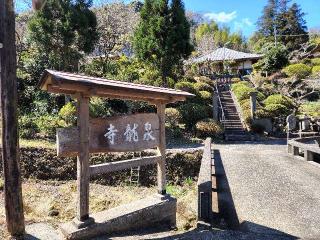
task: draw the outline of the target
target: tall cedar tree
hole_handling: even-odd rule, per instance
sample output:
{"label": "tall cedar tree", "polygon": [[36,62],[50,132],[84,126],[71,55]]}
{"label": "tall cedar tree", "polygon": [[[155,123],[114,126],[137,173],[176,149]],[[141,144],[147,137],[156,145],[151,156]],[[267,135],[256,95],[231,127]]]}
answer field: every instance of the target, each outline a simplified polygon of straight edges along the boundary
{"label": "tall cedar tree", "polygon": [[[307,34],[307,29],[306,22],[304,19],[305,13],[303,13],[300,7],[295,3],[285,12],[281,12],[279,15],[279,21],[281,18],[283,26],[280,23],[279,33],[280,37],[279,38],[282,43],[286,45],[287,49],[290,51],[298,49],[300,49],[302,44],[308,42],[309,38]],[[286,36],[280,36],[282,35],[288,35]]]}
{"label": "tall cedar tree", "polygon": [[190,43],[190,26],[186,18],[183,3],[179,0],[174,0],[169,8],[168,0],[146,0],[145,3],[140,12],[141,20],[134,34],[134,51],[139,60],[145,61],[160,70],[162,79],[162,85],[167,87],[167,78],[173,75],[173,72],[176,67],[180,65],[180,60],[189,56],[192,50],[192,46]]}
{"label": "tall cedar tree", "polygon": [[[301,48],[301,44],[306,43],[309,39],[307,32],[306,22],[304,19],[305,13],[303,13],[300,7],[295,3],[290,7],[289,6],[290,0],[269,0],[263,11],[263,15],[259,18],[258,23],[258,32],[265,37],[272,39],[276,31],[278,41],[285,45],[288,49],[290,51]],[[294,36],[287,36],[292,35]]]}
{"label": "tall cedar tree", "polygon": [[274,35],[274,31],[277,26],[276,25],[277,11],[279,3],[278,0],[268,0],[268,4],[264,7],[262,16],[259,18],[257,23],[258,27],[258,32],[264,36],[267,37],[273,36]]}
{"label": "tall cedar tree", "polygon": [[72,71],[76,71],[79,59],[81,58],[82,52],[89,53],[93,50],[93,47],[97,39],[97,33],[96,29],[97,23],[95,15],[89,8],[92,6],[92,0],[48,0],[42,10],[35,13],[28,25],[29,35],[29,40],[34,48],[43,57],[41,53],[45,53],[47,60],[48,66],[44,66],[61,70]]}
{"label": "tall cedar tree", "polygon": [[169,36],[170,38],[170,42],[172,53],[173,61],[178,62],[182,59],[186,59],[190,55],[193,50],[193,46],[191,45],[190,32],[190,24],[186,17],[184,3],[180,0],[173,0],[171,6],[171,31]]}

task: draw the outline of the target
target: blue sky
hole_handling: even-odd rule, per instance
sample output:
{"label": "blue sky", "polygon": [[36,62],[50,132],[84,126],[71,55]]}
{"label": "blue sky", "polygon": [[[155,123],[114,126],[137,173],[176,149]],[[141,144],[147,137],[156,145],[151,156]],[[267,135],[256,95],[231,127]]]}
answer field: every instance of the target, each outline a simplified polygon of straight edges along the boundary
{"label": "blue sky", "polygon": [[[248,37],[255,31],[257,19],[261,16],[262,11],[268,0],[184,0],[185,5],[187,10],[189,10],[203,14],[208,19],[212,19],[216,21],[220,24],[229,26],[232,31],[241,31],[244,35]],[[306,17],[308,28],[320,27],[320,0],[294,0],[291,2],[297,2],[305,13],[307,13]],[[31,0],[17,0],[16,5],[19,10],[27,9],[30,4]],[[94,0],[94,2],[98,2],[100,0]],[[127,2],[131,0],[126,0]]]}
{"label": "blue sky", "polygon": [[[217,21],[221,24],[224,24],[228,26],[234,31],[242,31],[245,36],[250,36],[256,28],[256,24],[257,20],[261,15],[263,8],[266,4],[267,0],[197,0],[184,0],[186,9],[202,13],[208,18],[213,19]],[[295,0],[294,2],[298,3],[301,7],[303,11],[308,14],[304,17],[307,21],[308,28],[320,27],[320,0]]]}

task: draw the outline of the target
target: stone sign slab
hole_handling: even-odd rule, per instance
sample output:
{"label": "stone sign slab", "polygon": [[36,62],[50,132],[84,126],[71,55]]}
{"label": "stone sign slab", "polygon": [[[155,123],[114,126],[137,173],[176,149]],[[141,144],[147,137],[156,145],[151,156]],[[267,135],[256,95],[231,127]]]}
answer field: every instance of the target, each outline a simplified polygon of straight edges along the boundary
{"label": "stone sign slab", "polygon": [[163,224],[168,225],[168,227],[172,228],[176,226],[176,216],[177,200],[169,196],[155,195],[107,210],[90,215],[95,221],[95,223],[85,228],[78,229],[72,221],[61,225],[60,228],[66,239],[74,240],[83,239],[88,239],[106,234],[121,233],[128,231],[143,229],[151,226],[155,226]]}
{"label": "stone sign slab", "polygon": [[[160,132],[159,131],[159,118],[157,114],[150,113],[152,114],[139,114],[119,116],[102,119],[103,118],[90,119],[89,134],[89,149],[90,153],[119,152],[141,151],[147,149],[153,148],[159,145]],[[57,129],[57,150],[58,156],[76,156],[79,150],[79,131],[78,127],[71,127],[69,128],[65,128]]]}

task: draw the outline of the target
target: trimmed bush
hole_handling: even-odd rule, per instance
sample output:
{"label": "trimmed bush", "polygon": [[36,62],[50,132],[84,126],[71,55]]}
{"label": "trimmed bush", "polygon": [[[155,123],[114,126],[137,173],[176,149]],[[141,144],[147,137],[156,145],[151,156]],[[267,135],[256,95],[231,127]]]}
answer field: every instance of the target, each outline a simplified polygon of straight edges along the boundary
{"label": "trimmed bush", "polygon": [[177,126],[180,121],[182,120],[182,116],[178,109],[172,108],[166,108],[165,111],[165,119],[166,123],[170,126]]}
{"label": "trimmed bush", "polygon": [[241,82],[241,79],[239,78],[232,78],[231,81],[232,84],[235,84]]}
{"label": "trimmed bush", "polygon": [[166,134],[167,142],[170,142],[172,140],[181,139],[183,137],[183,133],[182,129],[177,126],[168,126],[170,127],[166,127]]}
{"label": "trimmed bush", "polygon": [[271,112],[266,111],[266,109],[258,109],[256,112],[256,118],[259,119],[267,118],[271,118],[273,116],[269,113]]}
{"label": "trimmed bush", "polygon": [[312,69],[312,74],[315,75],[320,75],[320,65],[316,66],[315,65]]}
{"label": "trimmed bush", "polygon": [[195,77],[195,79],[197,82],[201,82],[206,83],[210,85],[211,84],[213,84],[213,82],[209,77],[203,76],[198,76],[200,77]]}
{"label": "trimmed bush", "polygon": [[241,100],[239,103],[240,106],[243,111],[248,110],[250,111],[251,108],[251,104],[249,99],[243,99],[245,100]]}
{"label": "trimmed bush", "polygon": [[196,126],[197,136],[202,138],[211,137],[215,138],[220,136],[223,132],[223,129],[220,123],[211,119],[205,119],[196,123]]}
{"label": "trimmed bush", "polygon": [[195,92],[194,85],[193,83],[187,82],[179,82],[175,84],[175,88],[180,90],[185,91],[192,93],[194,93]]}
{"label": "trimmed bush", "polygon": [[35,122],[35,118],[28,116],[21,116],[18,121],[19,121],[19,135],[21,138],[30,139],[34,138],[36,134],[37,132],[38,134],[38,128]]}
{"label": "trimmed bush", "polygon": [[231,85],[233,86],[231,87],[234,92],[235,90],[236,92],[237,88],[245,86],[246,87],[251,87],[251,84],[249,82],[245,81],[241,81],[239,82]]}
{"label": "trimmed bush", "polygon": [[65,127],[66,127],[66,125],[65,121],[60,119],[58,116],[44,115],[37,118],[36,118],[35,122],[39,131],[39,132],[43,137],[54,138],[56,134],[56,128]]}
{"label": "trimmed bush", "polygon": [[320,66],[320,58],[313,58],[315,59],[311,59],[311,64],[314,66]]}
{"label": "trimmed bush", "polygon": [[236,88],[234,89],[236,90],[233,90],[236,96],[238,101],[243,101],[241,100],[249,99],[250,97],[250,93],[255,90],[251,88],[243,85],[244,86],[240,86]]}
{"label": "trimmed bush", "polygon": [[308,102],[301,105],[299,111],[300,114],[305,114],[312,117],[320,117],[320,102]]}
{"label": "trimmed bush", "polygon": [[264,102],[265,105],[267,106],[273,104],[278,104],[286,106],[288,108],[292,108],[294,105],[293,101],[289,98],[280,94],[273,94],[275,95],[270,95]]}
{"label": "trimmed bush", "polygon": [[286,67],[283,71],[290,77],[295,77],[299,79],[302,79],[310,75],[311,73],[311,67],[308,66],[308,65],[300,63],[296,64],[293,64]]}
{"label": "trimmed bush", "polygon": [[90,117],[94,118],[101,117],[106,117],[112,115],[112,111],[104,99],[97,97],[92,97],[90,100],[89,110],[90,114]]}
{"label": "trimmed bush", "polygon": [[179,111],[182,115],[183,122],[185,123],[188,128],[192,128],[197,122],[203,119],[207,118],[212,114],[212,110],[211,107],[197,104],[193,103],[188,103],[190,104],[185,104],[180,106],[179,109]]}
{"label": "trimmed bush", "polygon": [[212,97],[212,94],[210,92],[206,91],[200,91],[199,94],[202,99],[206,101],[211,101]]}
{"label": "trimmed bush", "polygon": [[58,114],[59,117],[65,121],[68,125],[72,125],[76,123],[76,115],[77,111],[76,107],[73,103],[69,102],[61,108]]}
{"label": "trimmed bush", "polygon": [[291,109],[286,106],[282,104],[270,104],[266,106],[265,109],[267,111],[270,113],[271,117],[275,117],[282,116],[290,114],[291,110]]}
{"label": "trimmed bush", "polygon": [[193,88],[197,91],[203,91],[212,92],[212,88],[209,84],[202,82],[198,82],[193,84]]}

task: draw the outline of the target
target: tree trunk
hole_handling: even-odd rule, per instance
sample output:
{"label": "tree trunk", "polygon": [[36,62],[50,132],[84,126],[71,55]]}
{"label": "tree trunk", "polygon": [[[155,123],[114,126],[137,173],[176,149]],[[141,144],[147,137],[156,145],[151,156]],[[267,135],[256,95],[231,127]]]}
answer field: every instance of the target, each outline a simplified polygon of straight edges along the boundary
{"label": "tree trunk", "polygon": [[1,0],[0,3],[0,81],[1,96],[2,144],[2,156],[4,176],[4,188],[5,208],[7,228],[10,234],[14,236],[23,235],[25,230],[22,195],[21,179],[20,175],[19,160],[18,132],[17,115],[17,90],[16,67],[15,31],[15,20],[14,5],[12,0]]}

